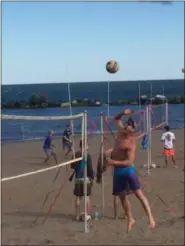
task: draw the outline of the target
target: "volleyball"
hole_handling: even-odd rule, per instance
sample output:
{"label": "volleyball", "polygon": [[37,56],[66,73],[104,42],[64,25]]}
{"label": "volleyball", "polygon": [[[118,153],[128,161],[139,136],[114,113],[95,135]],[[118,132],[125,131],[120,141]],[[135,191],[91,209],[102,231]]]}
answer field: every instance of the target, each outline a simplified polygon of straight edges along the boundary
{"label": "volleyball", "polygon": [[[79,216],[80,221],[85,221],[85,213],[81,213],[80,218]],[[87,214],[86,215],[87,221],[90,221],[91,220],[91,216]]]}
{"label": "volleyball", "polygon": [[114,74],[115,73],[119,70],[119,66],[118,62],[114,60],[111,60],[107,62],[106,67],[107,72]]}

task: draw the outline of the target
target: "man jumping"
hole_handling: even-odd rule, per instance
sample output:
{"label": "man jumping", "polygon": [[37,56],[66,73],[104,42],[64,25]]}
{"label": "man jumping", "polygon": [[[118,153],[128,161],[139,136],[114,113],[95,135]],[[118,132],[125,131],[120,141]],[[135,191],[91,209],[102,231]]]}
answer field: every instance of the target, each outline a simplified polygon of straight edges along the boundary
{"label": "man jumping", "polygon": [[115,140],[114,146],[111,158],[108,159],[108,165],[114,167],[113,187],[115,191],[119,196],[120,199],[127,218],[127,232],[131,231],[133,224],[134,226],[135,221],[132,214],[131,207],[126,190],[127,190],[129,184],[129,187],[140,201],[149,219],[149,228],[155,228],[155,221],[153,215],[152,215],[150,206],[148,201],[141,190],[139,181],[136,172],[136,168],[134,164],[135,158],[136,145],[135,138],[133,135],[134,129],[130,124],[123,125],[121,119],[123,115],[130,115],[134,112],[128,108],[122,112],[118,114],[114,118],[117,124],[119,131]]}

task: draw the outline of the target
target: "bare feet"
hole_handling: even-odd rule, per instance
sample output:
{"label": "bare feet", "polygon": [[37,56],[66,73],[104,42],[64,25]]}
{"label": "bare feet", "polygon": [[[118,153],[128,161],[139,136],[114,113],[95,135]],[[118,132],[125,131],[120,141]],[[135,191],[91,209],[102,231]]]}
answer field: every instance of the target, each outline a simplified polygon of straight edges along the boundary
{"label": "bare feet", "polygon": [[135,223],[135,220],[133,218],[131,221],[130,219],[127,223],[127,229],[126,233],[130,232],[132,228]]}
{"label": "bare feet", "polygon": [[149,224],[149,228],[152,229],[154,229],[156,226],[156,224],[154,220],[152,219]]}

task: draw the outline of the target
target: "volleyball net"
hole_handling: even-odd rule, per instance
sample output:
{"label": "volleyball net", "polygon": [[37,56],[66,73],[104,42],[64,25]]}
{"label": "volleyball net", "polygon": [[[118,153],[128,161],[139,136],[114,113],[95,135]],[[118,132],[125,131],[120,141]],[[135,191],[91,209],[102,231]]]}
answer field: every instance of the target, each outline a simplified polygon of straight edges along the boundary
{"label": "volleyball net", "polygon": [[[71,155],[70,160],[62,159],[57,165],[44,168],[38,170],[32,171],[28,168],[29,172],[7,177],[4,177],[0,180],[3,184],[9,181],[14,182],[18,179],[28,177],[25,179],[29,180],[28,176],[38,175],[36,174],[50,172],[51,181],[46,182],[52,184],[40,208],[42,212],[44,211],[50,195],[53,194],[53,187],[62,171],[64,174],[62,179],[60,179],[60,186],[56,189],[57,193],[53,195],[52,204],[50,200],[49,206],[45,212],[45,216],[43,220],[43,224],[45,222],[56,202],[56,201],[70,177],[68,171],[62,167],[70,165],[78,162],[83,161],[84,165],[84,185],[85,203],[84,206],[85,214],[87,214],[87,206],[85,206],[87,203],[87,165],[86,167],[87,159],[87,133],[88,129],[87,124],[87,112],[86,112],[75,115],[69,116],[57,116],[53,117],[45,116],[41,117],[33,116],[2,115],[1,114],[3,132],[7,125],[11,125],[9,135],[14,134],[16,140],[21,134],[19,126],[22,124],[27,127],[27,132],[24,128],[24,134],[31,132],[32,139],[36,139],[41,138],[48,134],[48,130],[51,129],[60,136],[63,129],[67,124],[71,124],[72,128],[78,129],[78,133],[79,137],[77,138],[78,144],[78,151],[79,149],[79,143],[82,139],[82,145],[81,156],[76,157]],[[35,151],[28,151],[29,155],[27,158],[30,159],[30,153],[36,154],[39,152],[43,157],[43,163],[45,158],[43,148],[43,144],[36,140],[37,144],[30,142],[26,143],[28,144],[27,148],[30,150],[35,147]],[[85,231],[87,231],[87,216],[85,216]],[[25,153],[24,145],[21,145],[20,151]],[[60,160],[60,153],[56,151],[57,159]],[[23,162],[24,169],[26,165],[25,160],[19,160]],[[52,175],[51,171],[55,171],[53,178],[52,180]],[[13,153],[12,151],[11,155],[12,161],[14,158]],[[34,222],[35,224],[39,218],[37,217]],[[29,182],[30,186],[34,183],[33,182]],[[57,142],[54,138],[54,144]],[[18,154],[15,150],[16,155],[15,159]],[[6,163],[2,163],[2,165],[6,165]],[[55,145],[52,147],[55,148]]]}
{"label": "volleyball net", "polygon": [[61,136],[67,124],[69,124],[73,125],[73,130],[75,134],[81,134],[81,127],[82,123],[81,114],[77,114],[74,118],[70,118],[67,116],[62,117],[60,116],[49,117],[49,116],[28,116],[6,115],[2,115],[1,120],[2,118],[2,141],[5,142],[21,141],[28,140],[34,140],[43,139],[47,133],[49,129],[53,129],[55,132],[55,136],[57,137]]}

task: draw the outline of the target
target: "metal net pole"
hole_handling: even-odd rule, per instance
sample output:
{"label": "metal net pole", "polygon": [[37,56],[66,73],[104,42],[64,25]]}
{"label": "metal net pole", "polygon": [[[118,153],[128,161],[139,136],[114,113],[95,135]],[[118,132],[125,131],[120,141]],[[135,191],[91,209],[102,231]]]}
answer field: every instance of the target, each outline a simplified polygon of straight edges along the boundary
{"label": "metal net pole", "polygon": [[[101,117],[100,120],[101,118],[100,124],[101,124],[100,128],[101,140],[101,161],[102,167],[101,167],[103,171],[104,154],[104,134],[103,136],[104,132],[104,126],[103,128],[104,124],[103,125],[104,121],[104,117],[103,119],[104,116],[102,112],[100,116]],[[104,217],[105,200],[104,187],[104,176],[102,172],[102,180],[101,184],[102,188],[101,186],[102,190],[102,217]]]}
{"label": "metal net pole", "polygon": [[87,201],[88,203],[87,198],[87,153],[88,155],[87,150],[87,111],[85,111],[84,114],[84,160],[85,164],[84,173],[84,201],[85,205],[84,212],[85,216],[84,221],[84,229],[85,233],[89,232],[89,228],[87,218]]}

